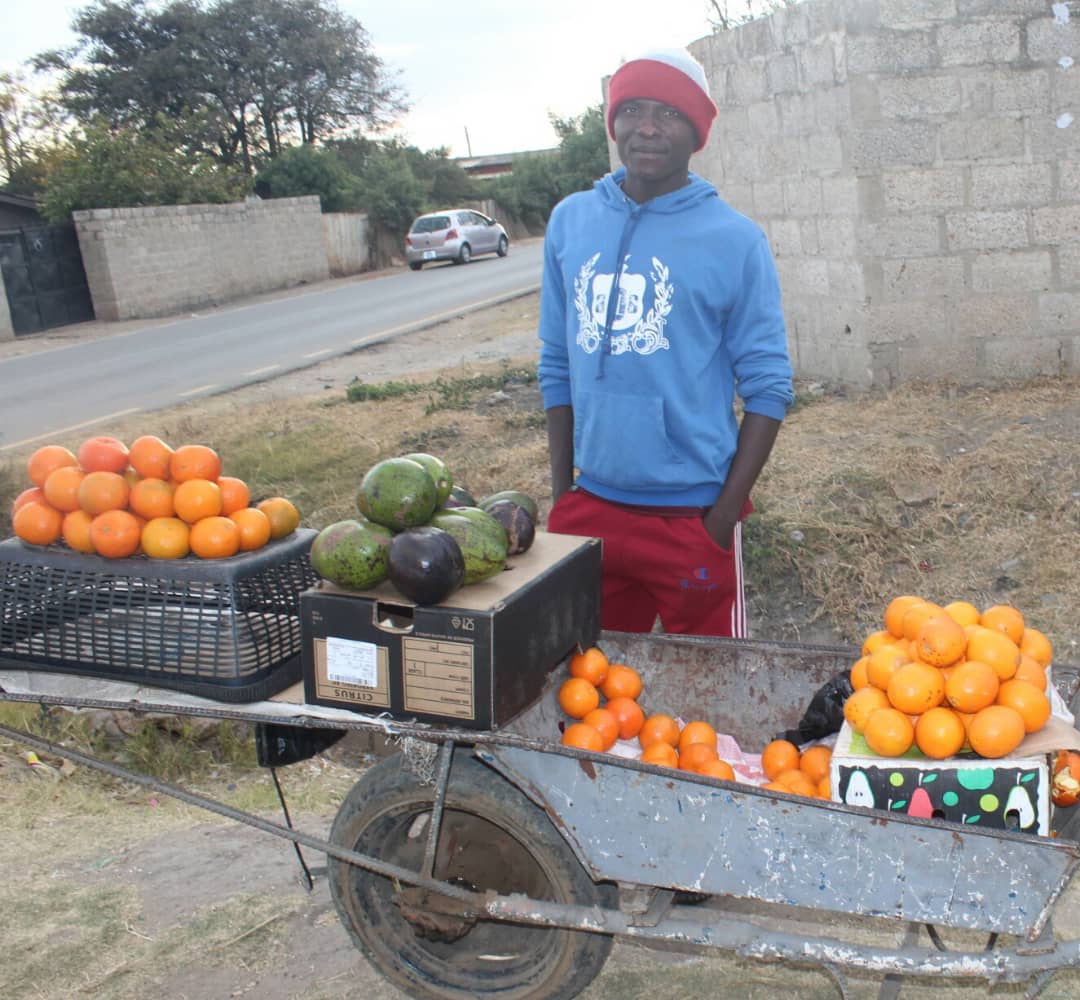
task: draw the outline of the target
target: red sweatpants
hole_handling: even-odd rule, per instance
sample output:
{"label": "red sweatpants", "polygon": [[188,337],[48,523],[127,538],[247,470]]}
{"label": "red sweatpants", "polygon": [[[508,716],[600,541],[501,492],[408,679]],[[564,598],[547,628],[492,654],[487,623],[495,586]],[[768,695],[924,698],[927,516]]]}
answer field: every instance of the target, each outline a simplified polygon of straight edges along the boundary
{"label": "red sweatpants", "polygon": [[577,488],[564,494],[552,508],[548,521],[548,531],[599,538],[603,541],[601,618],[603,629],[630,632],[650,632],[659,615],[662,631],[669,633],[746,638],[747,634],[741,555],[741,521],[736,527],[730,552],[723,549],[707,533],[700,515],[670,516],[642,512],[604,500]]}

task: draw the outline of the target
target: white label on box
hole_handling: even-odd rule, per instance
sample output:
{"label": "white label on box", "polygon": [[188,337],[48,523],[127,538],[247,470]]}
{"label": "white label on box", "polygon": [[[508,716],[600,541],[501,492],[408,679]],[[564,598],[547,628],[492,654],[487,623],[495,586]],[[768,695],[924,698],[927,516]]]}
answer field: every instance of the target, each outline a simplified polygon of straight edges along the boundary
{"label": "white label on box", "polygon": [[330,636],[326,640],[326,653],[327,677],[332,683],[347,684],[372,688],[378,686],[378,668],[377,653],[379,647],[375,644]]}

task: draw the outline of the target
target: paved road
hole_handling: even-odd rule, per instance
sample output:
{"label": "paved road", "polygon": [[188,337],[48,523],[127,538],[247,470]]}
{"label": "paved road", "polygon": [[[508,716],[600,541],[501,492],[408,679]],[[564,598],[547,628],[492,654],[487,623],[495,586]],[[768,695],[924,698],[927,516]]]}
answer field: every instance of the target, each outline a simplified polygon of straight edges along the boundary
{"label": "paved road", "polygon": [[542,240],[517,244],[507,258],[480,258],[468,266],[432,265],[417,274],[403,269],[368,281],[335,282],[291,296],[165,323],[157,322],[117,336],[99,337],[53,350],[23,354],[0,361],[0,452],[58,436],[111,418],[216,393],[279,375],[399,334],[534,290],[539,284],[542,261]]}

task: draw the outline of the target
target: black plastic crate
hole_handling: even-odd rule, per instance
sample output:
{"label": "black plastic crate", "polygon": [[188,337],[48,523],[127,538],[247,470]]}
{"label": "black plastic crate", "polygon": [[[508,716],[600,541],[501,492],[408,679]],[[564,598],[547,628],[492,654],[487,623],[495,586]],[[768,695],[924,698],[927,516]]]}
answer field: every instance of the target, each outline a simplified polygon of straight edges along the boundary
{"label": "black plastic crate", "polygon": [[0,656],[10,665],[149,684],[232,702],[263,700],[301,678],[299,595],[319,579],[310,566],[309,549],[317,532],[300,528],[293,534],[252,552],[225,559],[158,560],[139,556],[120,560],[76,553],[64,548],[30,546],[15,538],[0,542]]}

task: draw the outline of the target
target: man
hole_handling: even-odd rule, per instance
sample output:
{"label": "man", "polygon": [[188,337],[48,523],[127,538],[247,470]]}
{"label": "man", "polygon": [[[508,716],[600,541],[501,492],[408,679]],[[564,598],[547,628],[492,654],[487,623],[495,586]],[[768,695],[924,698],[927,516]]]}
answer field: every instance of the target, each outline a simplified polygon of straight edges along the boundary
{"label": "man", "polygon": [[[665,632],[741,637],[747,635],[741,564],[741,520],[751,511],[750,492],[767,459],[794,392],[775,267],[763,231],[722,201],[714,187],[689,171],[690,155],[704,147],[716,112],[702,67],[684,50],[662,50],[625,63],[610,79],[607,123],[623,167],[556,206],[547,229],[540,315],[540,382],[547,414],[554,505],[547,526],[552,531],[603,539],[602,625],[609,630],[649,632],[658,617]],[[744,414],[740,426],[734,406],[737,390]]]}

